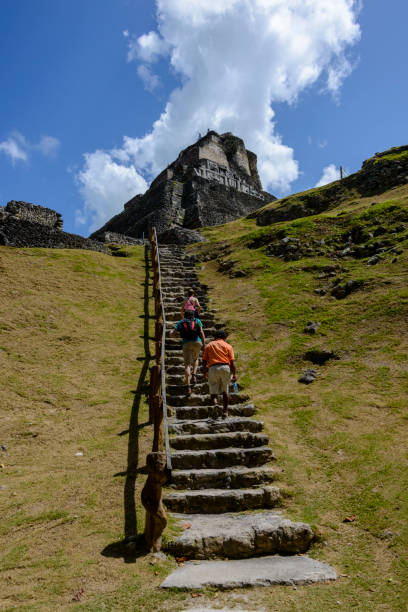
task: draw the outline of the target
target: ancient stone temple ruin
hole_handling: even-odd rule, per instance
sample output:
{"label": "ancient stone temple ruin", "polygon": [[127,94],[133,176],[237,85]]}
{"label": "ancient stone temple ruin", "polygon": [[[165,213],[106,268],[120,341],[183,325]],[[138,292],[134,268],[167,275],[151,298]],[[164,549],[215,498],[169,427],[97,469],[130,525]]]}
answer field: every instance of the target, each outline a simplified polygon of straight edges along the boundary
{"label": "ancient stone temple ruin", "polygon": [[257,156],[246,149],[243,140],[230,133],[220,135],[213,131],[209,132],[195,143],[182,151],[176,160],[157,176],[146,193],[142,195],[137,195],[124,205],[124,210],[109,221],[90,237],[96,239],[102,239],[104,232],[114,232],[137,238],[147,234],[151,227],[155,226],[162,241],[175,242],[197,240],[199,234],[189,232],[205,226],[220,224],[245,216],[276,198],[263,190],[257,169]]}
{"label": "ancient stone temple ruin", "polygon": [[221,184],[231,187],[261,200],[265,200],[265,195],[259,190],[255,188],[235,172],[231,171],[227,166],[215,163],[207,159],[199,159],[200,166],[193,169],[196,175],[211,181],[216,181]]}

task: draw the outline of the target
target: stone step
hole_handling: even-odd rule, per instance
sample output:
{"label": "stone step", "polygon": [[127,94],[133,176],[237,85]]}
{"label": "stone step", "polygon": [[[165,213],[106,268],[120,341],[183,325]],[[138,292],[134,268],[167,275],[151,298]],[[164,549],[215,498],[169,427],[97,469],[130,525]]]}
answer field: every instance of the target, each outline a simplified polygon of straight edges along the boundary
{"label": "stone step", "polygon": [[[177,374],[173,373],[171,374],[167,371],[171,368],[169,367],[174,368],[178,366],[170,366],[167,368],[166,366],[166,381],[168,387],[174,387],[174,388],[178,385],[184,385],[185,383],[184,372],[184,368],[179,370]],[[201,385],[208,384],[204,377],[201,366],[197,371],[197,382],[194,386],[192,382],[192,385],[197,389]],[[199,364],[202,362],[199,356]]]}
{"label": "stone step", "polygon": [[250,431],[254,433],[262,431],[264,423],[261,421],[245,417],[232,417],[222,420],[204,419],[206,420],[171,420],[169,423],[170,433],[177,435],[189,435],[212,433],[223,433],[233,431]]}
{"label": "stone step", "polygon": [[182,282],[185,283],[193,283],[196,285],[200,285],[200,283],[195,272],[191,272],[187,270],[180,270],[176,272],[172,272],[162,273],[162,287],[164,283],[178,285]]}
{"label": "stone step", "polygon": [[188,257],[181,257],[177,255],[173,259],[168,255],[162,254],[164,255],[160,255],[160,265],[161,267],[178,269],[183,266],[189,266],[194,270],[197,262],[192,259]]}
{"label": "stone step", "polygon": [[[186,296],[180,296],[180,291],[169,292],[171,291],[166,291],[166,293],[163,292],[163,300],[166,305],[170,308],[177,308],[180,312],[181,305]],[[200,303],[201,309],[203,305],[202,305],[201,301],[206,302],[207,301],[207,297],[205,293],[200,293],[195,296]]]}
{"label": "stone step", "polygon": [[[179,297],[178,302],[173,305],[166,305],[166,301],[164,299],[164,304],[166,319],[174,320],[175,319],[179,320],[181,315],[181,305],[182,303]],[[203,310],[203,312],[199,314],[199,318],[204,324],[204,321],[214,321],[214,315],[207,310]]]}
{"label": "stone step", "polygon": [[[180,294],[175,292],[168,292],[166,296],[166,300],[167,300],[174,305],[179,302],[180,298]],[[208,300],[208,296],[203,292],[201,293],[202,297],[204,300]],[[198,295],[194,296],[198,298]]]}
{"label": "stone step", "polygon": [[308,584],[337,579],[335,570],[325,563],[320,562],[305,555],[288,557],[274,555],[255,558],[225,561],[203,561],[199,564],[189,561],[169,575],[161,585],[161,588],[197,589],[210,588],[219,589],[284,585]]}
{"label": "stone step", "polygon": [[190,266],[194,269],[196,263],[189,259],[185,259],[177,257],[174,260],[167,255],[161,254],[160,257],[160,264],[162,268],[167,269],[178,269],[182,266]]}
{"label": "stone step", "polygon": [[166,364],[166,371],[168,366],[183,366],[184,363],[182,355],[181,348],[179,354],[179,355],[172,354],[168,354],[167,350],[166,353],[165,362]]}
{"label": "stone step", "polygon": [[[162,289],[162,296],[163,300],[166,304],[166,312],[169,310],[180,313],[181,308],[185,295],[183,291],[179,288],[174,291],[164,287]],[[196,292],[195,296],[199,300],[201,309],[202,311],[206,311],[210,310],[208,301],[205,294],[201,294],[200,292]],[[169,298],[173,298],[174,296],[174,300],[169,300]]]}
{"label": "stone step", "polygon": [[[182,347],[180,340],[173,340],[171,339],[165,342],[166,372],[169,366],[184,366]],[[206,336],[206,343],[211,341],[212,336]],[[199,360],[200,365],[201,363],[201,357],[202,353],[200,351]]]}
{"label": "stone step", "polygon": [[[184,364],[182,359],[176,358],[174,363],[169,363],[167,357],[165,361],[166,369],[166,374],[170,375],[179,376],[184,376],[184,370],[185,372]],[[198,371],[198,376],[202,379],[201,360],[199,357],[200,367]]]}
{"label": "stone step", "polygon": [[168,277],[162,274],[161,284],[163,288],[165,287],[169,288],[173,287],[176,291],[180,287],[184,287],[186,290],[190,288],[205,293],[208,288],[208,285],[199,282],[198,279],[193,279],[187,278],[183,275],[180,275],[180,278],[175,277]]}
{"label": "stone step", "polygon": [[280,501],[280,491],[278,487],[269,485],[252,489],[232,489],[228,490],[220,489],[210,489],[187,491],[179,491],[169,494],[164,497],[163,502],[170,511],[195,514],[197,513],[214,514],[219,514],[227,512],[235,512],[263,508],[272,508],[277,506]]}
{"label": "stone step", "polygon": [[240,488],[246,488],[272,482],[275,478],[275,470],[268,466],[263,466],[251,468],[243,466],[235,466],[230,468],[218,469],[178,470],[172,471],[170,488],[195,490],[209,488],[233,489]]}
{"label": "stone step", "polygon": [[178,375],[183,375],[185,370],[184,365],[181,363],[177,365],[170,365],[167,358],[165,363],[166,367],[166,373],[170,375],[175,375],[180,376]]}
{"label": "stone step", "polygon": [[[183,369],[177,374],[167,374],[166,378],[167,388],[178,385],[184,385],[185,383],[184,370],[184,366]],[[203,384],[202,381],[203,379],[201,371],[197,373],[197,375],[198,383],[193,387],[195,387],[199,384]],[[166,367],[166,371],[167,373],[167,369]]]}
{"label": "stone step", "polygon": [[229,448],[202,450],[185,450],[173,451],[171,454],[172,465],[173,469],[189,469],[224,468],[236,465],[244,465],[248,467],[263,465],[274,458],[272,450],[269,447],[263,446],[252,448]]}
{"label": "stone step", "polygon": [[[183,355],[181,345],[181,343],[171,344],[168,348],[167,345],[168,344],[166,341],[166,350],[165,354],[166,360],[166,369],[168,364],[172,366],[176,365],[183,366],[184,364]],[[198,360],[201,365],[201,351]],[[210,337],[206,338],[206,342],[209,341]]]}
{"label": "stone step", "polygon": [[198,277],[196,272],[195,267],[190,264],[183,264],[176,268],[167,266],[167,265],[161,265],[161,272],[162,278],[170,278],[174,275],[180,275],[184,274]]}
{"label": "stone step", "polygon": [[250,448],[264,446],[268,445],[269,439],[266,434],[240,431],[238,432],[214,433],[187,435],[179,435],[171,437],[170,442],[171,448],[177,450],[186,450],[190,449],[199,450],[230,448]]}
{"label": "stone step", "polygon": [[[191,277],[181,273],[180,277],[176,276],[166,276],[162,275],[162,279],[161,284],[163,289],[166,288],[168,292],[173,290],[174,295],[179,297],[179,299],[183,299],[187,298],[187,292],[190,288],[194,290],[196,294],[201,294],[204,298],[206,293],[206,288],[204,288],[196,278]],[[185,294],[180,295],[180,287]],[[198,295],[194,296],[198,298]]]}
{"label": "stone step", "polygon": [[258,555],[273,554],[297,554],[306,552],[314,538],[313,531],[308,524],[301,522],[295,522],[283,517],[281,513],[273,512],[262,512],[251,514],[229,514],[225,516],[202,514],[183,515],[178,517],[192,526],[188,529],[184,530],[182,534],[168,543],[168,549],[172,554],[190,559],[212,559],[218,557],[233,559],[246,558]]}
{"label": "stone step", "polygon": [[[177,397],[184,392],[185,388],[185,384],[184,377],[180,377],[178,384],[171,384],[167,385],[167,392],[169,397]],[[192,385],[193,392],[198,395],[204,395],[208,396],[209,392],[208,382],[198,382],[194,385]],[[231,393],[231,398],[233,389],[232,384],[229,386],[229,390]]]}
{"label": "stone step", "polygon": [[186,298],[187,294],[187,290],[191,288],[195,291],[195,296],[199,300],[201,308],[205,304],[208,299],[207,292],[202,286],[195,282],[191,283],[187,282],[168,282],[162,280],[161,284],[163,293],[163,297],[173,297],[178,298],[181,307],[182,301]]}
{"label": "stone step", "polygon": [[[181,274],[178,276],[167,276],[162,272],[161,281],[162,288],[167,287],[169,291],[172,289],[174,293],[179,292],[181,287],[187,294],[187,290],[191,288],[197,293],[206,294],[208,290],[208,285],[200,283],[200,281],[192,275],[186,270],[181,270]],[[183,273],[186,272],[187,276]]]}
{"label": "stone step", "polygon": [[[197,280],[198,280],[196,272],[192,269],[191,270],[187,270],[179,268],[167,268],[163,277],[168,278],[193,278]],[[163,274],[163,269],[162,272]]]}
{"label": "stone step", "polygon": [[[174,305],[168,306],[164,301],[164,305],[166,320],[179,320],[185,316],[181,317],[181,300],[179,299]],[[215,327],[214,315],[209,311],[202,306],[202,312],[197,316],[203,323],[211,322]]]}
{"label": "stone step", "polygon": [[[212,404],[208,404],[204,406],[179,406],[175,407],[175,412],[177,419],[186,420],[199,419],[201,420],[209,418],[220,418],[222,413],[222,408],[220,407],[217,414],[215,414],[215,410]],[[229,406],[229,413],[232,418],[236,416],[243,417],[249,417],[256,413],[256,407],[250,403],[248,404],[238,404]],[[224,422],[228,422],[230,417],[228,417]]]}
{"label": "stone step", "polygon": [[[215,327],[205,326],[203,323],[203,328],[205,335],[209,335],[214,336],[215,332],[217,331]],[[171,330],[172,332],[172,328],[168,329],[166,329],[166,345],[167,343],[167,339],[173,338],[170,335]],[[173,337],[181,344],[181,338],[178,333],[177,334],[177,335]],[[204,322],[200,319],[202,323]]]}
{"label": "stone step", "polygon": [[[192,393],[188,398],[188,404],[191,406],[201,406],[208,405],[210,398],[208,394],[203,395]],[[168,398],[169,404],[173,407],[184,406],[186,403],[186,395],[172,395]],[[231,394],[229,400],[230,405],[233,405],[245,402],[249,399],[249,395],[237,394]]]}
{"label": "stone step", "polygon": [[[174,303],[168,303],[166,298],[163,294],[163,299],[166,317],[166,319],[174,320],[175,319],[180,320],[182,300],[183,298],[179,293],[178,297],[174,301]],[[202,318],[210,320],[214,320],[214,316],[208,308],[206,304],[202,298],[198,297],[200,304],[202,312],[199,316],[200,320],[202,320]]]}
{"label": "stone step", "polygon": [[[179,294],[173,297],[175,299],[171,299],[172,296],[163,296],[163,300],[165,311],[167,315],[172,314],[170,315],[180,314],[181,310],[182,300],[182,296],[181,298]],[[200,317],[208,313],[208,308],[204,309],[202,302],[200,301],[201,310]]]}
{"label": "stone step", "polygon": [[183,265],[185,266],[180,266],[177,270],[173,269],[168,272],[162,268],[161,271],[161,276],[162,284],[164,280],[168,281],[172,281],[174,279],[178,281],[183,280],[191,280],[195,283],[199,284],[199,280],[194,267]]}

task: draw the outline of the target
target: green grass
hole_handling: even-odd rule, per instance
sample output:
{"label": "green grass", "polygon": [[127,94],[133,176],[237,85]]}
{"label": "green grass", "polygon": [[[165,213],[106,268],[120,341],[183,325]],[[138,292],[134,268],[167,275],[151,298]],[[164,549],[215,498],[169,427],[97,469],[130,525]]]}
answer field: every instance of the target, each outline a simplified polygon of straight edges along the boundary
{"label": "green grass", "polygon": [[[406,369],[408,297],[406,281],[407,251],[403,230],[391,235],[404,250],[395,264],[389,255],[375,267],[367,266],[367,259],[342,259],[343,277],[363,280],[364,286],[343,300],[315,295],[314,289],[322,284],[317,275],[333,262],[329,253],[334,243],[342,244],[353,226],[368,231],[383,223],[389,234],[407,217],[407,189],[399,188],[375,198],[378,203],[350,194],[325,213],[258,229],[253,218],[203,230],[210,241],[196,248],[200,253],[213,253],[217,259],[200,263],[199,274],[211,287],[212,304],[227,323],[236,352],[239,381],[256,405],[276,455],[277,484],[282,487],[286,516],[311,523],[318,537],[309,554],[332,564],[340,575],[336,583],[223,592],[204,590],[199,599],[178,590],[160,591],[160,582],[175,567],[172,558],[154,562],[146,553],[124,559],[121,545],[124,535],[123,496],[128,449],[126,431],[144,355],[143,291],[144,265],[142,248],[126,249],[126,258],[78,251],[0,248],[2,271],[0,278],[1,340],[0,346],[2,438],[9,448],[0,474],[8,489],[1,491],[1,608],[7,610],[99,610],[176,611],[196,606],[272,610],[407,610],[408,486],[406,441],[408,434],[406,403],[408,376]],[[324,253],[288,262],[266,255],[266,245],[286,235],[306,240],[325,240]],[[316,367],[304,360],[304,352],[315,347],[333,350],[341,358]],[[233,279],[216,271],[219,261],[230,258],[249,275]],[[150,427],[139,431],[139,465],[152,444]],[[136,523],[139,535],[144,529],[144,513],[139,501],[143,477],[136,480]],[[315,383],[306,387],[296,382],[302,370],[313,366],[320,373]],[[322,322],[314,337],[302,332],[308,319]],[[179,528],[171,519],[164,540],[173,536]],[[147,405],[142,398],[138,422],[146,421]],[[355,521],[342,522],[353,514]]]}
{"label": "green grass", "polygon": [[398,160],[404,161],[408,160],[408,152],[407,150],[399,153],[392,153],[385,155],[382,156],[377,159],[374,160],[375,165],[376,164],[380,163],[385,160],[395,161]]}
{"label": "green grass", "polygon": [[[298,587],[293,596],[280,589],[274,589],[266,595],[259,589],[254,590],[251,601],[268,609],[311,610],[357,609],[362,610],[406,610],[408,605],[408,575],[406,557],[408,546],[408,467],[405,441],[408,437],[406,356],[408,349],[408,312],[406,278],[408,251],[404,231],[391,232],[408,218],[408,189],[399,188],[378,198],[374,206],[371,199],[355,199],[345,206],[339,201],[340,216],[332,211],[294,221],[285,221],[257,229],[252,220],[205,230],[210,243],[192,247],[195,253],[217,253],[217,261],[205,259],[198,268],[202,280],[211,286],[212,305],[224,314],[236,355],[239,381],[256,404],[274,448],[279,474],[278,484],[289,493],[284,502],[288,516],[312,523],[319,537],[310,554],[334,565],[341,576],[335,584]],[[375,267],[367,266],[367,258],[340,260],[343,278],[362,280],[363,287],[341,300],[315,294],[314,289],[322,285],[317,275],[333,262],[329,250],[336,241],[340,243],[353,227],[360,227],[368,233],[380,224],[386,227],[388,237],[403,250],[395,264],[389,256]],[[289,261],[266,256],[265,245],[289,235],[308,241],[325,239],[326,253]],[[333,350],[340,358],[317,367],[303,359],[305,351],[317,347]],[[219,260],[234,259],[236,268],[248,270],[244,280],[231,278],[217,271]],[[306,387],[297,382],[300,372],[308,367],[316,368],[319,374],[316,382]],[[303,333],[307,320],[322,322],[314,336]],[[351,523],[342,523],[350,515],[357,517]],[[366,243],[375,240],[367,236]]]}
{"label": "green grass", "polygon": [[[127,257],[113,257],[86,251],[0,248],[0,318],[2,322],[0,365],[2,376],[0,395],[1,443],[7,445],[7,453],[1,452],[1,483],[8,487],[0,492],[0,534],[2,542],[0,549],[0,608],[6,610],[63,610],[67,609],[112,610],[177,610],[185,595],[163,593],[157,587],[176,562],[170,559],[153,566],[146,552],[132,559],[120,543],[124,537],[124,489],[128,452],[127,430],[144,357],[144,253],[141,247],[128,248]],[[142,466],[152,444],[152,430],[148,427],[139,430],[138,465]],[[136,524],[139,535],[144,530],[144,511],[139,500],[145,477],[136,478]],[[147,418],[146,398],[142,394],[137,421],[143,424]],[[82,587],[83,593],[78,602],[72,599]],[[171,522],[166,538],[177,529]],[[119,552],[104,554],[109,546]],[[153,332],[150,319],[148,336]]]}

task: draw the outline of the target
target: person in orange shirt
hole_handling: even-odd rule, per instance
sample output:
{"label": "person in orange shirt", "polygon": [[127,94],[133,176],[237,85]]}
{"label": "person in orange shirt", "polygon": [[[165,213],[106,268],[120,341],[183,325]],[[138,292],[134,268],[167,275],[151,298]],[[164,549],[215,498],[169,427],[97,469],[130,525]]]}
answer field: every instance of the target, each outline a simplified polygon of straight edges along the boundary
{"label": "person in orange shirt", "polygon": [[231,379],[234,383],[237,380],[233,347],[226,342],[227,334],[222,330],[215,331],[215,339],[205,346],[203,357],[203,373],[209,384],[209,391],[211,396],[211,400],[214,406],[218,406],[218,395],[222,393],[223,399],[223,418],[228,417],[228,406],[229,402],[228,387]]}

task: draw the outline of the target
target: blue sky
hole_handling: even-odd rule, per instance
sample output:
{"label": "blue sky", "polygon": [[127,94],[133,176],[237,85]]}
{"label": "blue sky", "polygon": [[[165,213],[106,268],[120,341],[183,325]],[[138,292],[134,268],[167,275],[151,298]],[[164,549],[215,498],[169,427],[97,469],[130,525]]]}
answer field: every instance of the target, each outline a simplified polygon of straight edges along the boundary
{"label": "blue sky", "polygon": [[406,25],[408,21],[408,4],[402,0],[367,0],[361,5],[349,0],[308,0],[217,0],[216,4],[197,0],[85,0],[0,0],[0,206],[14,198],[44,205],[63,213],[64,230],[86,235],[121,209],[125,200],[143,190],[156,174],[177,156],[178,152],[208,128],[237,133],[257,155],[264,186],[277,196],[313,187],[324,177],[333,181],[335,168],[342,164],[350,173],[359,169],[363,160],[380,150],[408,143],[406,107],[408,96]]}

